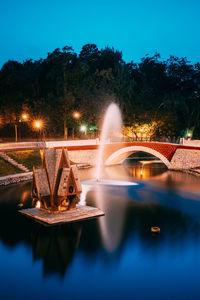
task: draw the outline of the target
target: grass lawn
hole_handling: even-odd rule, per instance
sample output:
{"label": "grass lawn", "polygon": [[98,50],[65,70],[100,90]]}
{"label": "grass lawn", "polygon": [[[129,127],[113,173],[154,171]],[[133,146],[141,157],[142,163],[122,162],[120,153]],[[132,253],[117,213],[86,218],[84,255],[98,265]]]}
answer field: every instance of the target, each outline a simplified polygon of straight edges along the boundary
{"label": "grass lawn", "polygon": [[[32,172],[33,166],[37,168],[41,167],[42,165],[41,153],[40,150],[27,150],[23,151],[15,151],[7,152],[5,153],[19,163],[24,165],[26,167]],[[22,173],[25,172],[15,167],[2,159],[0,159],[0,176],[4,176],[12,174]],[[73,164],[75,163],[71,162],[69,163]]]}
{"label": "grass lawn", "polygon": [[23,171],[15,167],[9,163],[0,158],[0,176],[4,176],[13,174],[22,173],[23,173]]}
{"label": "grass lawn", "polygon": [[24,151],[17,151],[7,152],[7,156],[8,155],[19,163],[23,164],[26,168],[27,167],[31,172],[33,168],[33,166],[37,168],[41,166],[42,164],[40,153],[40,150],[26,150]]}

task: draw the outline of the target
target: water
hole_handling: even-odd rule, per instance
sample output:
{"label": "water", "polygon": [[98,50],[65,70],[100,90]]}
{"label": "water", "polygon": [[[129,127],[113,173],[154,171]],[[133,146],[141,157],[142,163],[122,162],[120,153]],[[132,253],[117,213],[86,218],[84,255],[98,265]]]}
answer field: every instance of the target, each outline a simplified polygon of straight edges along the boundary
{"label": "water", "polygon": [[103,166],[103,154],[104,146],[106,143],[110,143],[112,141],[120,141],[122,137],[122,132],[121,134],[122,128],[122,122],[121,113],[119,108],[115,103],[111,103],[106,111],[103,122],[102,130],[100,140],[100,145],[98,153],[97,161],[96,174],[95,178],[96,178],[98,182],[102,178]]}
{"label": "water", "polygon": [[[81,203],[96,206],[105,211],[105,216],[84,222],[52,227],[45,227],[17,213],[19,203],[23,203],[24,207],[31,207],[30,190],[32,184],[26,183],[0,188],[0,299],[126,299],[199,299],[200,254],[200,178],[179,172],[170,172],[166,170],[165,166],[159,163],[146,164],[143,168],[143,175],[140,174],[141,164],[128,160],[124,166],[109,167],[104,170],[103,177],[107,180],[112,179],[134,181],[138,185],[132,186],[93,185],[88,179],[93,178],[95,170],[81,170],[81,177],[84,183]],[[150,226],[159,226],[162,234],[155,236],[151,235]]]}

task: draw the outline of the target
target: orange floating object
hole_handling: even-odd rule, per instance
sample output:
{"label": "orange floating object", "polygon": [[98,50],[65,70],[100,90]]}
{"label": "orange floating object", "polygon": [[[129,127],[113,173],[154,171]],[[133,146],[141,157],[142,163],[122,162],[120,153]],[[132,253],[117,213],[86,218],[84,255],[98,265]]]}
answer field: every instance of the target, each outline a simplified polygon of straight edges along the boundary
{"label": "orange floating object", "polygon": [[151,232],[154,233],[160,233],[160,228],[158,227],[151,227]]}

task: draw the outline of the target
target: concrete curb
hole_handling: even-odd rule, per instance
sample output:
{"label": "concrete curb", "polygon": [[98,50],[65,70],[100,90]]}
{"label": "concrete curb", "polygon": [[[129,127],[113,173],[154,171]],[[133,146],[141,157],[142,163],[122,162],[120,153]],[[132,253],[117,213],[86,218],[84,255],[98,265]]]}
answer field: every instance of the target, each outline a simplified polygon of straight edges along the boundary
{"label": "concrete curb", "polygon": [[27,173],[22,173],[10,175],[5,176],[1,177],[0,178],[0,186],[5,186],[11,184],[18,183],[23,181],[32,180],[32,176],[33,172],[25,172]]}
{"label": "concrete curb", "polygon": [[[5,186],[11,184],[18,183],[24,181],[28,181],[32,180],[32,178],[33,172],[24,172],[26,173],[21,173],[9,175],[0,177],[0,186]],[[91,166],[87,164],[76,164],[77,168],[80,169],[86,169],[91,168]]]}

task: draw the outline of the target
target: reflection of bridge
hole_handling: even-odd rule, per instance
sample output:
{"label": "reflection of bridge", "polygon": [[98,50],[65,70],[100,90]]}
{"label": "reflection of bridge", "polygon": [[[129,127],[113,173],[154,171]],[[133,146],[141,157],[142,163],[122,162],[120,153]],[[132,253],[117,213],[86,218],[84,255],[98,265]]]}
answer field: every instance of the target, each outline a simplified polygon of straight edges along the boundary
{"label": "reflection of bridge", "polygon": [[[128,156],[135,152],[142,151],[153,155],[161,160],[168,168],[173,169],[186,169],[198,167],[200,166],[200,147],[194,147],[190,146],[166,143],[152,142],[124,142],[120,143],[110,143],[104,145],[103,158],[105,164],[109,165],[122,163]],[[75,140],[71,141],[55,141],[31,143],[20,143],[4,144],[0,144],[0,151],[4,151],[34,149],[57,148],[63,148],[63,147],[68,149],[71,160],[77,163],[85,163],[95,165],[96,163],[97,149],[98,151],[99,145],[98,140]]]}

